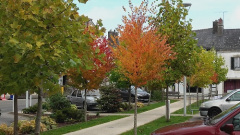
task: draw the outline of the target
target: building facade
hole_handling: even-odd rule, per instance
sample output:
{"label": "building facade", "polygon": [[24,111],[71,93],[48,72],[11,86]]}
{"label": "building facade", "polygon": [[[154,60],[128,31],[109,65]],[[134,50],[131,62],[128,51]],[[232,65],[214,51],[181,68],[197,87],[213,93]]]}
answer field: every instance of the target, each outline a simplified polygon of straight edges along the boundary
{"label": "building facade", "polygon": [[[215,49],[218,56],[222,56],[224,58],[225,62],[225,66],[228,68],[227,79],[226,81],[222,82],[216,86],[214,86],[216,93],[219,94],[227,93],[230,90],[240,88],[240,29],[224,29],[223,22],[221,18],[213,22],[213,27],[208,29],[195,30],[196,34],[196,40],[198,40],[198,46],[201,46],[206,49],[209,50],[213,48]],[[208,88],[204,90],[204,94],[208,94],[211,90]]]}

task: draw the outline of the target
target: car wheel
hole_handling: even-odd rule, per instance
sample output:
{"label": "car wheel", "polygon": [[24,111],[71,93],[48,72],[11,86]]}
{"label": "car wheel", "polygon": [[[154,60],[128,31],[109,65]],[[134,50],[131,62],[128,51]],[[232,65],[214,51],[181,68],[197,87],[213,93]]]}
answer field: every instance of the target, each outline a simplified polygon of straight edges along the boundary
{"label": "car wheel", "polygon": [[213,108],[211,108],[208,112],[208,116],[211,118],[217,115],[222,112],[219,108],[215,107]]}

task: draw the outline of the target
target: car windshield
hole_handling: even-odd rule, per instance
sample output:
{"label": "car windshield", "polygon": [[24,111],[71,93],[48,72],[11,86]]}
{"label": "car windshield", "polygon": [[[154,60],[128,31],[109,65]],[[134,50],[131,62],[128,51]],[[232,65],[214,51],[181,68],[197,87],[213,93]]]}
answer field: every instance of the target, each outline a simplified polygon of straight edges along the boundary
{"label": "car windshield", "polygon": [[[90,90],[92,91],[87,91],[86,96],[100,96],[100,94],[99,90]],[[82,94],[85,95],[85,93],[86,92],[82,91]]]}
{"label": "car windshield", "polygon": [[236,105],[221,113],[214,117],[212,117],[214,118],[210,120],[209,123],[209,124],[214,125],[226,117],[230,114],[237,109],[239,109],[240,105],[240,103],[236,104]]}
{"label": "car windshield", "polygon": [[224,96],[219,99],[224,99],[236,91],[234,90]]}
{"label": "car windshield", "polygon": [[[145,92],[145,91],[139,88],[137,88],[137,93],[141,93]],[[135,92],[135,88],[130,91]]]}

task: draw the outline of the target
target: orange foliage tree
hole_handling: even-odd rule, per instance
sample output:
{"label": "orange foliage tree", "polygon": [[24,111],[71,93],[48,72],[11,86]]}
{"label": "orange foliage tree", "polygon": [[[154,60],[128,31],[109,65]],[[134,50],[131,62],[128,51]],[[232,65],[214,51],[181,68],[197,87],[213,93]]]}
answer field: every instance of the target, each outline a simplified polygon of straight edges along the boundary
{"label": "orange foliage tree", "polygon": [[135,102],[134,125],[134,131],[136,135],[137,129],[137,100],[136,96],[137,94],[136,89],[141,86],[146,84],[148,81],[156,79],[162,79],[162,72],[165,68],[166,64],[166,60],[173,59],[175,55],[170,46],[166,44],[166,40],[167,39],[156,33],[157,31],[152,24],[147,24],[149,17],[146,15],[148,11],[147,6],[147,2],[143,1],[139,7],[133,7],[133,6],[130,0],[129,2],[131,13],[128,13],[128,17],[126,16],[123,17],[123,21],[124,25],[120,25],[118,30],[120,35],[118,38],[120,45],[113,49],[114,57],[117,59],[116,64],[120,67],[121,71],[125,76],[129,78],[132,84],[135,85]]}

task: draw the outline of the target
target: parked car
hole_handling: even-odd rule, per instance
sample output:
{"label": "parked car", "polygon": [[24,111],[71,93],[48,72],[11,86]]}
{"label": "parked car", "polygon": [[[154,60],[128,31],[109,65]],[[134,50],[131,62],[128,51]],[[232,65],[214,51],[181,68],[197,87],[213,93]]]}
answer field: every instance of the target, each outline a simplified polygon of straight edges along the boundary
{"label": "parked car", "polygon": [[153,132],[151,135],[239,135],[240,133],[240,104],[238,104],[233,107],[223,112],[216,116],[211,119],[206,119],[205,121],[199,120],[201,121],[188,122],[177,124],[161,128]]}
{"label": "parked car", "polygon": [[[85,94],[84,90],[74,90],[71,94],[67,96],[67,98],[71,103],[76,105],[79,108],[84,108],[85,98]],[[98,108],[97,107],[97,99],[101,98],[100,97],[100,94],[99,90],[90,90],[92,91],[87,91],[86,96],[86,98],[87,108],[94,109]]]}
{"label": "parked car", "polygon": [[240,102],[240,89],[235,89],[237,90],[234,90],[226,95],[218,99],[214,100],[207,101],[201,104],[200,109],[199,107],[200,115],[202,116],[206,116],[213,117],[222,112],[230,108]]}
{"label": "parked car", "polygon": [[[137,95],[138,101],[144,102],[148,102],[149,100],[149,98],[150,94],[144,90],[140,88],[137,88]],[[127,89],[123,89],[121,90],[120,91],[121,96],[123,100],[124,101],[128,101],[129,99],[129,94]],[[131,98],[132,102],[134,101],[135,93],[135,87],[133,86],[131,86]]]}

